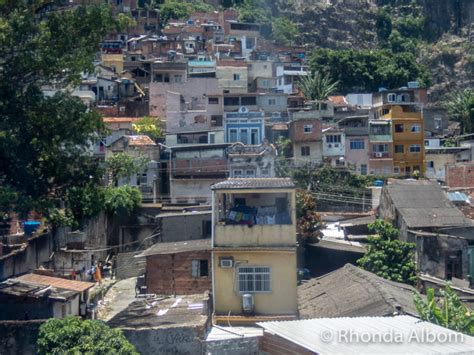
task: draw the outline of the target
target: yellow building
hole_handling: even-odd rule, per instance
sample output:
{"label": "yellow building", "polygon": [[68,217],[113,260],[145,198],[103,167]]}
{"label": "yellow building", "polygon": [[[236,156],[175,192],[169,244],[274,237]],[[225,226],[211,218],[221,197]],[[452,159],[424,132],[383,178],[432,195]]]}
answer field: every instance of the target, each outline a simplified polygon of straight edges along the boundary
{"label": "yellow building", "polygon": [[386,119],[391,120],[392,124],[393,150],[393,164],[394,174],[411,176],[415,170],[424,175],[425,171],[424,142],[424,127],[422,113],[418,111],[414,111],[412,106],[408,105],[404,106],[398,105],[393,105],[388,108],[388,113],[382,116],[381,119]]}
{"label": "yellow building", "polygon": [[123,72],[124,68],[124,63],[123,54],[110,54],[102,53],[101,60],[102,64],[106,67],[111,68],[114,72],[119,73]]}
{"label": "yellow building", "polygon": [[294,318],[297,314],[297,282],[295,188],[291,179],[281,178],[255,178],[251,179],[229,179],[213,185],[213,296],[216,321],[225,321],[230,315],[234,321],[266,319],[265,317]]}

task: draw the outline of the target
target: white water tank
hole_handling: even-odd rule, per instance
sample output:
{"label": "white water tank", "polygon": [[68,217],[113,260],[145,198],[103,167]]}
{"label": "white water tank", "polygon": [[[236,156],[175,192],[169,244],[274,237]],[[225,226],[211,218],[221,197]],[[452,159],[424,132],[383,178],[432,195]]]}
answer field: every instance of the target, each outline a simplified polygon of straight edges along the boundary
{"label": "white water tank", "polygon": [[243,294],[242,297],[242,307],[243,313],[253,313],[254,309],[254,302],[253,295],[251,294]]}

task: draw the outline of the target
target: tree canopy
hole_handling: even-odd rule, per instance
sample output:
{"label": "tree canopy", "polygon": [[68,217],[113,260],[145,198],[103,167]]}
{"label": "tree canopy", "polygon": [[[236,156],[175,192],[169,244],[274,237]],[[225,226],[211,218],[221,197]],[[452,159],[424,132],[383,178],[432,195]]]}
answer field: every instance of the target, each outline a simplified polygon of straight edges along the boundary
{"label": "tree canopy", "polygon": [[474,129],[474,89],[468,88],[467,89],[455,91],[450,94],[444,103],[444,106],[451,118],[459,122],[460,122],[462,131],[464,133],[473,133]]}
{"label": "tree canopy", "polygon": [[[71,96],[69,89],[79,83],[81,72],[93,70],[92,61],[101,40],[107,33],[121,27],[125,22],[124,17],[114,18],[108,6],[83,6],[48,12],[43,11],[43,1],[0,1],[0,61],[0,197],[4,208],[3,212],[14,209],[25,214],[31,209],[42,210],[53,205],[54,201],[65,198],[72,187],[83,187],[100,180],[101,172],[91,152],[91,143],[104,127],[99,115],[93,111],[89,111],[79,98]],[[45,85],[53,85],[58,91],[52,96],[46,96],[42,90]]]}
{"label": "tree canopy", "polygon": [[317,105],[320,110],[321,101],[327,100],[329,95],[331,95],[337,88],[339,82],[331,80],[328,74],[323,75],[319,72],[315,72],[309,75],[304,76],[299,80],[298,85],[304,96],[306,100],[311,101],[318,101]]}
{"label": "tree canopy", "polygon": [[68,317],[64,319],[50,319],[40,327],[37,344],[38,344],[38,354],[94,354],[99,355],[104,354],[116,354],[131,355],[138,354],[135,348],[124,336],[121,330],[108,327],[104,322],[96,320],[82,320],[77,317]]}
{"label": "tree canopy", "polygon": [[360,267],[388,280],[412,284],[416,281],[416,267],[414,259],[414,252],[415,244],[400,241],[396,239],[398,237],[399,231],[390,224],[380,220],[378,220],[372,224],[369,224],[369,229],[377,234],[368,238],[368,246],[367,251],[363,257],[357,261]]}

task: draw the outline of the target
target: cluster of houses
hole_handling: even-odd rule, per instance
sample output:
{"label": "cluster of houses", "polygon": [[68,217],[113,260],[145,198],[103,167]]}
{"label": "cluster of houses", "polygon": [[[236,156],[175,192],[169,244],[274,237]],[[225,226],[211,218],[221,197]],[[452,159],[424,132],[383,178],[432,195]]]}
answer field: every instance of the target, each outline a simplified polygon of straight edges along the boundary
{"label": "cluster of houses", "polygon": [[[469,197],[474,186],[473,149],[468,137],[462,137],[453,148],[442,145],[447,138],[458,132],[443,109],[429,103],[427,90],[414,81],[401,88],[381,88],[376,93],[348,93],[309,103],[298,88],[300,78],[311,74],[304,48],[280,46],[262,36],[260,24],[239,22],[236,10],[192,14],[184,20],[170,20],[163,28],[158,11],[138,7],[135,1],[113,1],[114,11],[130,13],[137,23],[125,33],[110,35],[102,44],[94,73],[84,73],[82,83],[72,92],[101,114],[111,133],[94,141],[93,155],[105,160],[119,152],[148,158],[141,172],[117,182],[139,187],[144,201],[134,217],[112,221],[101,218],[91,222],[82,233],[41,231],[24,235],[10,223],[4,228],[0,252],[0,328],[10,320],[30,321],[70,315],[95,316],[98,302],[93,281],[76,279],[76,270],[86,269],[115,253],[117,278],[137,277],[137,284],[119,295],[121,309],[106,319],[110,326],[120,328],[140,353],[279,354],[308,354],[328,352],[360,353],[360,349],[319,337],[323,331],[356,328],[366,331],[394,329],[404,334],[413,331],[447,332],[442,328],[419,320],[413,301],[414,287],[385,280],[344,261],[352,253],[363,254],[368,224],[379,218],[392,222],[400,231],[400,240],[416,243],[416,259],[421,288],[444,286],[449,279],[464,301],[472,301],[474,294],[474,224]],[[277,177],[277,166],[283,159],[289,168],[318,169],[326,165],[360,175],[374,175],[386,180],[373,199],[371,213],[339,215],[338,228],[343,238],[323,237],[322,242],[332,243],[339,254],[331,259],[339,265],[326,275],[301,281],[301,272],[306,266],[297,238],[296,187],[290,178]],[[474,341],[467,336],[464,342],[445,344],[404,344],[400,352],[419,351],[461,353],[471,351]],[[164,135],[158,138],[135,132],[134,124],[146,115],[158,119]],[[35,344],[24,345],[13,334],[0,343],[0,353],[9,347],[23,353],[34,352]],[[390,344],[376,344],[363,348],[374,353],[390,352]],[[276,149],[283,139],[289,140],[291,154],[284,156]],[[45,88],[45,94],[54,94],[55,87]],[[84,2],[72,0],[73,6]]]}

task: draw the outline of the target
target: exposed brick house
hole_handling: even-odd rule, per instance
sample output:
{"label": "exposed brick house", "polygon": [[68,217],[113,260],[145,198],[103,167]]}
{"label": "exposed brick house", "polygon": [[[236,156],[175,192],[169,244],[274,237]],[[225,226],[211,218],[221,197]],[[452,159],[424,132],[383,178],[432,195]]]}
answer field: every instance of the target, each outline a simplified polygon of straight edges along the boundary
{"label": "exposed brick house", "polygon": [[464,163],[446,164],[446,183],[449,187],[454,188],[470,188],[474,187],[474,162],[462,162]]}
{"label": "exposed brick house", "polygon": [[147,292],[165,295],[182,295],[202,293],[212,288],[211,265],[211,239],[200,239],[180,242],[164,243],[157,243],[145,251],[142,255],[146,257],[146,280]]}

